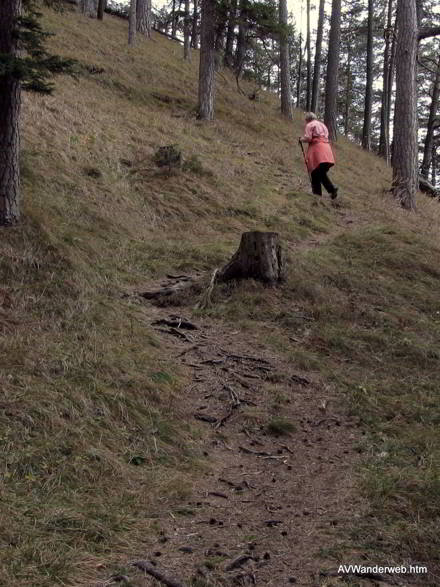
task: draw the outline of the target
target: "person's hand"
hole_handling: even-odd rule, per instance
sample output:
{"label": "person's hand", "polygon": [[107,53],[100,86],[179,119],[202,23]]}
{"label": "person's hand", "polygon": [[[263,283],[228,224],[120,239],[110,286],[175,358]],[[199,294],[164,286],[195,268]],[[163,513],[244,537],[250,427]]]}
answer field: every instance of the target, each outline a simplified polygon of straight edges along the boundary
{"label": "person's hand", "polygon": [[302,142],[302,137],[299,137],[298,139],[298,143],[301,144]]}

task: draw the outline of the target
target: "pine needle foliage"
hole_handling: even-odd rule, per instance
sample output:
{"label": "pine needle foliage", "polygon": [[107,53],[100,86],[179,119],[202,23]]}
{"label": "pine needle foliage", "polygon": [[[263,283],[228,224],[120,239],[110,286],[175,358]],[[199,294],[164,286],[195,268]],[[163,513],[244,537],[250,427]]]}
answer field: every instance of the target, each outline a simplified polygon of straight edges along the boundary
{"label": "pine needle foliage", "polygon": [[15,34],[18,41],[18,55],[4,53],[0,55],[0,78],[11,75],[22,81],[22,89],[45,94],[52,94],[54,87],[50,80],[53,75],[61,73],[72,73],[75,60],[63,58],[49,53],[46,48],[46,41],[53,34],[43,29],[40,22],[41,14],[38,10],[37,4],[32,0],[25,0],[23,4],[23,14],[17,19]]}

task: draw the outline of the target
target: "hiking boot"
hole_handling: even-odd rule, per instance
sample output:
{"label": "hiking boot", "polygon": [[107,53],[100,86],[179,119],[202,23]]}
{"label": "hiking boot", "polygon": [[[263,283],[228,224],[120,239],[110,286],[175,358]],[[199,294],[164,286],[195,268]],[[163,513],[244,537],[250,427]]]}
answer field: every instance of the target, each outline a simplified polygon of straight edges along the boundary
{"label": "hiking boot", "polygon": [[333,200],[337,198],[338,194],[338,188],[335,188],[333,192],[330,195],[331,199]]}

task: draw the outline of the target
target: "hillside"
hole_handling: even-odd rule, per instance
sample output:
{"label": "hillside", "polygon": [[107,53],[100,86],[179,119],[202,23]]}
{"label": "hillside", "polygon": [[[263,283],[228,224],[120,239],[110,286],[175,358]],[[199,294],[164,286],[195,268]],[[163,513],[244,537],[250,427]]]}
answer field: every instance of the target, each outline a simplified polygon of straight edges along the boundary
{"label": "hillside", "polygon": [[[102,24],[71,12],[44,12],[54,51],[81,61],[78,78],[59,78],[53,97],[25,96],[22,124],[23,224],[3,231],[1,242],[0,328],[2,401],[1,419],[3,468],[0,532],[2,540],[0,585],[110,585],[115,574],[127,585],[155,584],[129,562],[154,559],[160,569],[189,585],[289,585],[375,584],[373,580],[334,577],[340,563],[426,564],[430,574],[401,576],[402,584],[438,585],[440,541],[439,421],[440,255],[438,203],[420,196],[418,214],[408,214],[396,206],[389,193],[390,172],[378,158],[341,138],[335,147],[337,166],[330,172],[342,194],[337,206],[311,196],[297,137],[302,133],[302,113],[297,111],[292,125],[280,119],[276,97],[264,94],[255,102],[237,92],[235,81],[225,70],[217,75],[216,121],[208,124],[194,120],[197,92],[197,51],[191,64],[182,62],[180,45],[158,35],[130,50],[126,45],[126,22],[109,16]],[[208,310],[193,310],[199,295],[175,300],[168,306],[154,306],[134,294],[175,274],[207,273],[224,264],[237,248],[242,231],[265,230],[280,232],[290,267],[286,283],[274,290],[252,281],[218,288]],[[158,146],[179,144],[185,160],[183,170],[168,177],[152,161]],[[151,323],[173,314],[184,316],[200,327],[186,339],[176,338]],[[241,404],[220,428],[194,417],[195,412],[220,417],[231,402]],[[250,558],[241,570],[224,568],[245,551]]]}

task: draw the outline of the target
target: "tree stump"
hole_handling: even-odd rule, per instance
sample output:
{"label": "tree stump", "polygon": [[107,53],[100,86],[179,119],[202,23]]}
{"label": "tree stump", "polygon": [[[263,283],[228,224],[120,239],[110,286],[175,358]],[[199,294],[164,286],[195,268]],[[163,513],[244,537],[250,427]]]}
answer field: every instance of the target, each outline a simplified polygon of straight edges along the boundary
{"label": "tree stump", "polygon": [[227,265],[217,273],[217,281],[227,281],[233,279],[253,278],[273,285],[281,281],[285,278],[285,265],[278,233],[253,231],[242,234],[241,241],[239,248]]}

